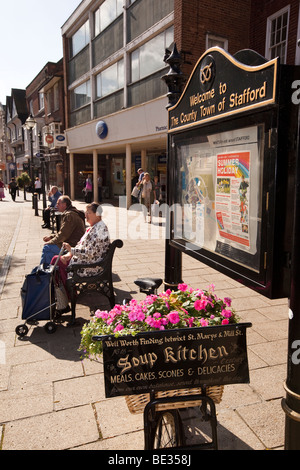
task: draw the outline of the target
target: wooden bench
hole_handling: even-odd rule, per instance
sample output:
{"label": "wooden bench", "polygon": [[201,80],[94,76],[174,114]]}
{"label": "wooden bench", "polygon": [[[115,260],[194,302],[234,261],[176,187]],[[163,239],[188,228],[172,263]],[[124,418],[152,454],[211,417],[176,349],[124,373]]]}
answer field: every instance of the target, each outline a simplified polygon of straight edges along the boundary
{"label": "wooden bench", "polygon": [[[112,273],[112,264],[114,253],[116,248],[121,248],[123,245],[123,240],[117,239],[111,243],[108,250],[103,259],[98,262],[87,264],[74,263],[68,266],[67,271],[72,276],[67,279],[67,288],[70,296],[72,315],[71,323],[75,323],[75,313],[78,297],[81,293],[92,292],[99,293],[108,298],[111,308],[113,308],[115,304],[115,297],[113,288]],[[86,268],[99,268],[100,272],[93,276],[83,276],[79,274],[80,270]]]}
{"label": "wooden bench", "polygon": [[56,209],[52,208],[50,210],[50,224],[51,232],[53,235],[56,231],[58,233],[60,229],[61,223],[61,219],[62,213],[58,212]]}

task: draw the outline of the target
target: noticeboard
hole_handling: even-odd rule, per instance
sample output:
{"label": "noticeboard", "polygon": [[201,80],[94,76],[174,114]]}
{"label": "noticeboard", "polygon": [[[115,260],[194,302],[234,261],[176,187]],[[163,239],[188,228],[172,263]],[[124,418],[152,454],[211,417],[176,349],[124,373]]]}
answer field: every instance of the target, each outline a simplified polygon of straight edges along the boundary
{"label": "noticeboard", "polygon": [[241,383],[249,383],[249,376],[246,337],[246,330],[250,323],[242,323],[233,325],[180,329],[168,330],[153,332],[140,333],[134,336],[106,337],[103,341],[103,356],[106,398],[117,396],[147,393],[151,390],[160,391],[200,387],[202,385],[208,386]]}
{"label": "noticeboard", "polygon": [[[292,144],[289,148],[286,141],[296,139],[292,134],[297,123],[289,109],[290,103],[284,92],[290,89],[296,72],[279,65],[278,57],[268,62],[252,51],[246,64],[217,47],[208,50],[198,61],[177,104],[169,109],[168,152],[168,205],[173,214],[170,218],[169,241],[170,245],[194,257],[246,285],[271,298],[288,296],[289,290],[289,277],[288,254],[290,244],[293,198],[288,186],[292,187],[293,175],[289,173],[294,157]],[[258,65],[249,65],[254,56]],[[247,59],[247,52],[239,56]]]}

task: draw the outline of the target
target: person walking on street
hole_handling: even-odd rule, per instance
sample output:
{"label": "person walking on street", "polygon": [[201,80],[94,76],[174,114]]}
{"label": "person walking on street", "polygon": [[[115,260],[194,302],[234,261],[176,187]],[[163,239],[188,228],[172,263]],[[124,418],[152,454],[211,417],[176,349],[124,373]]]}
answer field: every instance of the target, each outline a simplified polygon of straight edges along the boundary
{"label": "person walking on street", "polygon": [[41,190],[42,184],[39,178],[40,177],[36,177],[34,185],[35,189],[35,191],[38,195],[39,200],[40,200]]}
{"label": "person walking on street", "polygon": [[5,192],[4,194],[5,185],[2,180],[1,178],[0,180],[0,200],[1,202],[4,197],[5,199]]}
{"label": "person walking on street", "polygon": [[140,190],[140,192],[138,196],[138,201],[141,202],[141,188],[144,176],[144,170],[141,168],[140,167],[137,171],[138,175],[138,180],[136,184],[136,185]]}
{"label": "person walking on street", "polygon": [[11,195],[13,201],[15,201],[16,195],[16,194],[18,187],[14,177],[12,177],[10,182],[9,183],[8,188],[9,186],[9,191]]}
{"label": "person walking on street", "polygon": [[144,177],[142,183],[142,204],[144,204],[146,208],[145,217],[145,223],[147,219],[147,215],[149,215],[150,219],[149,218],[149,223],[151,223],[151,201],[152,187],[152,183],[150,179],[150,176],[148,172],[144,172]]}
{"label": "person walking on street", "polygon": [[85,202],[87,203],[91,203],[92,199],[93,186],[92,183],[92,177],[89,173],[85,183],[85,189],[84,187],[85,193]]}

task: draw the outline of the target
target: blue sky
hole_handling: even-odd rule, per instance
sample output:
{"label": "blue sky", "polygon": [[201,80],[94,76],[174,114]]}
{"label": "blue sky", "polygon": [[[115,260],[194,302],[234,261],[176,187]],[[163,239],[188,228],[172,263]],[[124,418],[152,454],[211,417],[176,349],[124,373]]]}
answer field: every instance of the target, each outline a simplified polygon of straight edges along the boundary
{"label": "blue sky", "polygon": [[80,3],[82,0],[1,0],[1,6],[0,15],[1,19],[0,34],[0,102],[6,104],[6,96],[11,94],[11,88],[18,88],[25,89],[48,61],[57,62],[63,57],[61,27]]}

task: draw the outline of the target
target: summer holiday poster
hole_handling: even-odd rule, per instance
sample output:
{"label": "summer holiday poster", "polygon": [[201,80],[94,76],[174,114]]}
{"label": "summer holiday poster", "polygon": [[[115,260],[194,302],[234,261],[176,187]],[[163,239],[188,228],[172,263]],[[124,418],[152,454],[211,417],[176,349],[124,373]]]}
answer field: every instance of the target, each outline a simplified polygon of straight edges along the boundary
{"label": "summer holiday poster", "polygon": [[250,196],[250,151],[242,151],[238,152],[217,154],[216,202],[216,219],[218,231],[218,240],[224,242],[234,245],[242,249],[247,249],[250,247],[249,230],[249,214],[250,210],[249,206]]}

